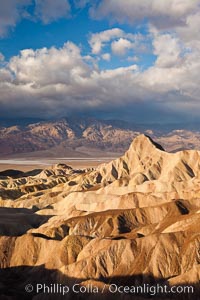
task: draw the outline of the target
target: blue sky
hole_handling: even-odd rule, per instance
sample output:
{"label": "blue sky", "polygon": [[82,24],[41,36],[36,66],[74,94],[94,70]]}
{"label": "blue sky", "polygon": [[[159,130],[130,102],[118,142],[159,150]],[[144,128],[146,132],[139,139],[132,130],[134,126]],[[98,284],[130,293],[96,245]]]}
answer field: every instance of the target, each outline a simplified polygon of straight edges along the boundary
{"label": "blue sky", "polygon": [[[34,15],[35,5],[31,4],[27,10],[31,15],[19,21],[14,28],[8,28],[6,34],[0,41],[0,52],[4,55],[6,60],[8,60],[13,56],[18,55],[21,50],[29,48],[36,50],[37,49],[45,47],[49,48],[53,46],[58,48],[62,47],[65,42],[71,41],[80,46],[83,55],[92,55],[90,46],[88,41],[91,34],[100,32],[114,28],[119,28],[128,33],[137,34],[141,34],[149,40],[148,25],[145,21],[138,24],[118,24],[118,22],[110,22],[110,20],[98,20],[92,19],[89,15],[89,11],[88,7],[78,8],[73,5],[71,8],[70,14],[67,18],[61,17],[54,21],[44,24],[43,20],[38,20]],[[156,57],[149,48],[141,52],[136,49],[133,51],[127,51],[126,56],[111,55],[112,56],[109,62],[102,60],[99,61],[100,67],[104,68],[115,68],[121,66],[126,66],[131,65],[130,60],[127,60],[127,55],[137,56],[138,58],[137,63],[143,68],[149,67],[155,61]],[[105,48],[110,51],[108,44]],[[151,47],[150,43],[148,46]]]}
{"label": "blue sky", "polygon": [[142,123],[147,122],[181,122],[183,118],[189,121],[197,119],[200,112],[199,95],[199,86],[200,44],[199,34],[200,28],[200,0],[174,0],[114,0],[91,1],[87,0],[6,0],[0,0],[0,93],[1,117],[7,116],[17,118],[29,117],[56,118],[75,113],[81,113],[103,117],[126,119]]}

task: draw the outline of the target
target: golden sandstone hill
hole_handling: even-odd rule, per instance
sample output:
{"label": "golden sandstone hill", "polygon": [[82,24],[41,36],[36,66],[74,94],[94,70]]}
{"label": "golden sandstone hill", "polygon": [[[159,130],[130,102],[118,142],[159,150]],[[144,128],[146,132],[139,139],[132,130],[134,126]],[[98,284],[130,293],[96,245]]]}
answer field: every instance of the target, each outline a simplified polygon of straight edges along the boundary
{"label": "golden sandstone hill", "polygon": [[[194,286],[194,293],[166,294],[157,294],[156,299],[199,299],[200,291],[198,287],[200,274],[200,152],[191,150],[174,153],[167,153],[160,146],[143,134],[134,139],[128,151],[121,157],[106,164],[101,165],[95,169],[75,170],[63,164],[56,165],[52,168],[13,175],[0,177],[0,262],[1,266],[0,275],[0,299],[72,299],[77,296],[81,299],[97,297],[94,293],[86,294],[74,294],[71,289],[64,297],[58,293],[37,292],[35,287],[37,283],[49,285],[54,283],[66,285],[72,287],[75,283],[85,286],[90,285],[98,287],[100,292],[98,299],[109,299],[113,297],[121,299],[145,299],[151,296],[145,293],[136,295],[126,293],[117,295],[110,293],[109,288],[113,283],[119,286],[137,286],[145,284],[153,285],[158,283],[162,285],[184,287],[188,285]],[[34,290],[30,293],[26,292],[24,287],[31,283]]]}

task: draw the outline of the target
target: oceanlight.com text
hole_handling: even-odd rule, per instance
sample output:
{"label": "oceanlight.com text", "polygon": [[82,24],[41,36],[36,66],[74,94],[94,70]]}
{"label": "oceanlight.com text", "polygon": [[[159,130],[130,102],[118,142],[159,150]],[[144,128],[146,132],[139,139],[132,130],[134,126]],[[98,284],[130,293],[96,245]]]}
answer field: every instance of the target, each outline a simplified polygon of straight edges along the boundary
{"label": "oceanlight.com text", "polygon": [[77,283],[71,286],[59,284],[53,284],[55,283],[49,284],[39,283],[35,285],[29,284],[25,285],[25,291],[28,293],[33,293],[37,294],[41,293],[46,294],[59,294],[64,296],[69,293],[80,294],[96,294],[100,293],[121,294],[145,295],[155,296],[161,294],[194,294],[194,286],[172,286],[157,284],[153,285],[149,284],[137,285],[119,285],[114,283],[109,285],[105,284],[101,288],[94,284],[82,285]]}

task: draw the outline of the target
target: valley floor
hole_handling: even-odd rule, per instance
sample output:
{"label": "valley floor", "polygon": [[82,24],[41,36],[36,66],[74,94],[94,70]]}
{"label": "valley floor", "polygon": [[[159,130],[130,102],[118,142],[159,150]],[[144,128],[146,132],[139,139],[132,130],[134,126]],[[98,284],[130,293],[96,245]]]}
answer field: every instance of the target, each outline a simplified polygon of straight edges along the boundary
{"label": "valley floor", "polygon": [[14,158],[16,159],[0,159],[0,171],[11,169],[23,171],[29,171],[34,169],[37,168],[43,169],[49,166],[60,163],[63,163],[71,166],[71,167],[80,169],[85,168],[97,167],[99,164],[108,162],[113,158],[111,157],[103,158],[101,157],[95,158],[90,158],[86,157],[88,158],[53,158],[55,159],[49,158],[45,159],[43,158],[39,158],[36,160],[27,160],[20,158],[21,159]]}

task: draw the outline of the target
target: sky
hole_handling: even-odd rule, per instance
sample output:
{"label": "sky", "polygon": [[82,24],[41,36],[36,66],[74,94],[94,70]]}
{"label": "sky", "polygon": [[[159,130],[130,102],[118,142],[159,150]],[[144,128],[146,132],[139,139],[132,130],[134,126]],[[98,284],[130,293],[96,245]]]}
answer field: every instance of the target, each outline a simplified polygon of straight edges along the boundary
{"label": "sky", "polygon": [[107,119],[118,119],[141,123],[162,123],[199,121],[200,111],[200,0],[92,0],[0,0],[0,118],[18,119],[29,118],[54,119],[76,114],[81,115]]}

